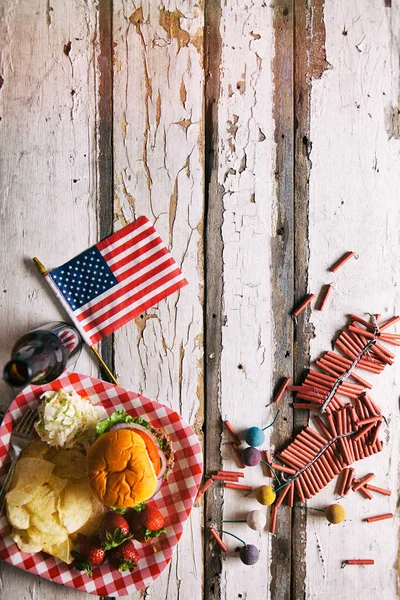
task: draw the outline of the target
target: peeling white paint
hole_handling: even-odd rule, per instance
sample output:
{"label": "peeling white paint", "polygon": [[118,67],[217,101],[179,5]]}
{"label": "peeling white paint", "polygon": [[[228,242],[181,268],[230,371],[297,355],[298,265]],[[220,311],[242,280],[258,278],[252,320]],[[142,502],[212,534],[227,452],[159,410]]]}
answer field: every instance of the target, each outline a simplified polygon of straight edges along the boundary
{"label": "peeling white paint", "polygon": [[[312,86],[311,124],[310,231],[310,289],[317,295],[323,284],[332,282],[334,290],[323,312],[313,311],[311,318],[317,334],[311,345],[311,356],[315,359],[322,351],[330,349],[331,341],[338,329],[345,325],[347,314],[381,313],[385,319],[400,312],[399,280],[400,272],[398,257],[400,253],[399,230],[400,181],[399,176],[400,142],[387,131],[387,111],[397,102],[399,91],[399,39],[400,11],[397,4],[385,10],[384,3],[373,0],[361,4],[326,0],[325,5],[326,45],[327,60],[333,66]],[[335,497],[335,481],[308,503],[313,506],[324,507],[338,500],[346,510],[345,523],[330,526],[324,519],[312,518],[308,519],[306,599],[383,598],[396,599],[398,550],[397,521],[382,521],[377,528],[362,521],[365,516],[396,511],[397,492],[399,479],[398,384],[400,373],[400,357],[397,351],[395,364],[378,376],[359,373],[374,384],[370,394],[390,420],[390,437],[383,431],[384,452],[354,464],[356,477],[375,472],[374,484],[393,491],[391,498],[375,494],[372,500],[363,499],[359,493],[352,492],[342,500]],[[359,254],[359,259],[350,261],[334,274],[327,272],[328,267],[348,249]],[[341,568],[341,562],[350,558],[374,558],[375,566]],[[321,568],[319,547],[323,549],[326,563],[325,578]]]}

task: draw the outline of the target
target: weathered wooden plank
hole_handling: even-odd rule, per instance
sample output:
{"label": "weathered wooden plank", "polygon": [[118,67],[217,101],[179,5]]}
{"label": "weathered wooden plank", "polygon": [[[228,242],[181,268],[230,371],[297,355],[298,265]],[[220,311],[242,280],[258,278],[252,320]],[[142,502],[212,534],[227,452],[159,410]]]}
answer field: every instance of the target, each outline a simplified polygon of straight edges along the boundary
{"label": "weathered wooden plank", "polygon": [[[221,468],[222,462],[220,449],[222,426],[220,403],[220,377],[222,342],[222,330],[224,319],[222,299],[223,293],[223,242],[222,238],[223,206],[223,190],[219,183],[218,176],[219,150],[219,127],[218,112],[220,92],[221,36],[220,30],[221,14],[221,6],[218,1],[210,0],[205,7],[205,197],[206,201],[205,254],[205,431],[205,466],[208,474]],[[204,598],[211,597],[216,599],[221,597],[221,584],[220,577],[222,565],[220,550],[209,532],[209,526],[215,526],[219,532],[223,503],[223,492],[220,486],[213,485],[204,498],[205,511],[204,518]]]}
{"label": "weathered wooden plank", "polygon": [[[221,8],[220,29],[221,41],[219,106],[218,111],[218,149],[216,184],[221,203],[215,210],[222,211],[221,229],[215,235],[221,235],[223,245],[222,260],[222,278],[221,359],[219,388],[217,397],[222,418],[229,420],[243,437],[245,430],[252,425],[265,426],[270,423],[275,413],[275,407],[265,407],[271,402],[273,357],[271,350],[273,335],[271,297],[272,285],[268,275],[272,261],[270,252],[271,232],[274,210],[274,133],[272,115],[273,72],[270,58],[273,53],[273,9],[264,3],[245,4],[229,0]],[[220,598],[244,597],[265,598],[269,595],[269,565],[271,553],[271,537],[267,530],[258,533],[241,524],[227,525],[227,530],[259,548],[261,556],[250,577],[248,569],[233,552],[241,544],[226,535],[224,539],[229,551],[223,562],[220,584]],[[241,518],[249,511],[260,507],[253,494],[246,498],[243,493],[227,489],[224,494],[223,519]],[[256,468],[246,468],[245,481],[257,487],[267,481],[260,465]],[[225,445],[221,448],[224,467],[231,469],[237,465],[230,447]],[[269,447],[269,432],[266,430],[266,440],[262,447]],[[222,441],[230,441],[225,431]]]}
{"label": "weathered wooden plank", "polygon": [[[275,389],[284,376],[293,376],[293,323],[290,315],[293,305],[295,281],[293,268],[295,229],[293,173],[294,167],[293,62],[294,49],[293,44],[294,11],[293,2],[275,2],[274,15],[275,50],[273,67],[274,71],[274,94],[273,98],[275,131],[274,138],[276,151],[275,164],[275,187],[276,199],[274,207],[271,246],[272,292],[272,302],[274,330],[274,367],[273,380]],[[292,510],[282,505],[278,512],[276,536],[272,540],[271,587],[271,599],[287,599],[291,597],[291,572],[292,558],[291,554],[292,534],[291,528]],[[271,440],[277,451],[286,445],[292,434],[293,414],[285,396],[280,402],[281,415],[274,427]]]}
{"label": "weathered wooden plank", "polygon": [[[51,4],[43,0],[34,0],[28,3],[1,2],[1,56],[0,125],[2,137],[2,157],[0,173],[3,189],[2,220],[3,239],[1,269],[3,313],[1,324],[1,364],[8,359],[12,344],[21,334],[38,325],[65,317],[54,298],[39,278],[30,259],[36,254],[48,268],[57,266],[96,241],[96,182],[94,94],[95,86],[94,43],[96,39],[97,14],[94,5],[79,1]],[[0,592],[2,598],[39,597],[44,600],[52,598],[81,598],[89,596],[23,573],[2,562],[0,566]],[[97,373],[97,365],[85,350],[75,367],[91,375]],[[11,392],[2,387],[2,404],[11,400]]]}
{"label": "weathered wooden plank", "polygon": [[[143,213],[150,218],[189,280],[189,285],[115,334],[115,365],[120,382],[177,410],[193,425],[200,436],[203,419],[203,214],[204,210],[203,169],[204,146],[203,135],[203,16],[201,8],[194,2],[188,1],[160,6],[152,2],[129,2],[120,0],[114,3],[113,25],[114,35],[114,150],[115,214],[118,227]],[[195,508],[169,566],[161,576],[144,594],[147,598],[200,598],[202,593],[203,557],[201,531],[202,509]]]}
{"label": "weathered wooden plank", "polygon": [[[382,313],[383,319],[399,311],[398,283],[400,274],[397,260],[391,258],[399,255],[399,183],[398,170],[400,147],[396,126],[398,119],[399,42],[400,9],[398,5],[372,0],[361,4],[325,1],[326,53],[330,68],[312,84],[310,111],[310,139],[312,144],[310,182],[310,286],[318,292],[321,286],[332,281],[334,289],[327,308],[321,313],[311,313],[316,335],[311,345],[312,359],[329,348],[333,334],[344,324],[347,313]],[[362,373],[374,386],[370,394],[382,408],[387,421],[383,428],[383,453],[354,464],[357,476],[375,472],[377,485],[393,490],[390,498],[376,495],[370,500],[363,499],[359,493],[352,493],[340,501],[348,516],[342,525],[328,527],[326,521],[309,513],[307,532],[307,598],[337,598],[339,589],[355,598],[378,597],[392,599],[397,598],[398,520],[369,524],[361,521],[368,515],[396,511],[398,491],[399,436],[396,424],[399,416],[397,385],[400,367],[398,351],[395,363],[378,376]],[[334,274],[327,272],[328,267],[346,250],[354,250],[359,255]],[[350,558],[375,558],[375,566],[340,568],[341,561]],[[333,483],[311,503],[321,507],[337,499]]]}
{"label": "weathered wooden plank", "polygon": [[[114,216],[114,181],[113,122],[114,117],[113,108],[113,40],[112,23],[113,11],[112,4],[106,0],[99,0],[98,7],[98,49],[97,62],[98,82],[97,86],[96,135],[97,174],[98,224],[99,239],[103,239],[112,233]],[[114,373],[114,333],[106,338],[100,344],[102,357],[109,369]],[[108,381],[109,377],[103,368],[100,368],[100,377]]]}
{"label": "weathered wooden plank", "polygon": [[[294,253],[293,259],[294,273],[295,301],[297,305],[309,292],[309,181],[311,164],[309,157],[312,145],[310,141],[310,101],[312,80],[320,78],[327,67],[325,56],[325,29],[323,17],[324,0],[314,0],[308,4],[298,0],[294,4],[295,13],[294,34],[294,109],[295,131],[294,166]],[[292,552],[292,597],[301,599],[305,594],[306,558],[306,519],[308,514],[304,511],[294,510],[292,525],[293,529]],[[296,381],[301,381],[304,371],[310,365],[310,340],[313,335],[313,327],[310,321],[310,307],[297,318],[294,333],[294,366],[293,373]],[[308,420],[308,411],[295,410],[293,421],[295,433],[305,426]]]}

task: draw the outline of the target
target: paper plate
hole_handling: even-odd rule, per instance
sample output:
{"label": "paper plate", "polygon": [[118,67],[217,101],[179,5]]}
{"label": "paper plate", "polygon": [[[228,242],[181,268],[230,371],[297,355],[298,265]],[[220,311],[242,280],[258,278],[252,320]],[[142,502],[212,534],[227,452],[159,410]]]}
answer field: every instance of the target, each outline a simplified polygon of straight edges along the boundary
{"label": "paper plate", "polygon": [[173,470],[159,492],[152,501],[164,515],[167,533],[160,536],[154,544],[135,544],[140,554],[140,559],[134,572],[121,574],[106,563],[101,566],[93,568],[93,577],[89,578],[85,573],[81,573],[72,566],[43,553],[29,554],[20,551],[10,536],[10,527],[4,515],[0,520],[0,558],[21,569],[57,583],[100,596],[121,596],[131,594],[147,586],[157,579],[171,559],[173,551],[181,536],[184,525],[190,514],[202,478],[202,451],[193,429],[174,411],[165,406],[126,389],[88,376],[70,372],[50,384],[42,386],[28,386],[14,400],[8,410],[0,427],[0,459],[1,463],[0,476],[5,476],[10,462],[9,451],[10,435],[15,424],[27,408],[36,406],[40,395],[47,390],[65,389],[89,396],[93,403],[101,403],[108,413],[123,408],[133,416],[144,416],[149,423],[156,427],[161,427],[170,437],[175,451],[175,462]]}

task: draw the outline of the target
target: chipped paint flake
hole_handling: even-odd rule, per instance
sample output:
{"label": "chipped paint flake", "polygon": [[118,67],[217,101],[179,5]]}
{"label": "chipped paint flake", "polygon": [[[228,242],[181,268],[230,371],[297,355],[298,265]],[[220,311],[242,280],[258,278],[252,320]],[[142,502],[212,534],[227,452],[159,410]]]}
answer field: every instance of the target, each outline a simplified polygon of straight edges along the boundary
{"label": "chipped paint flake", "polygon": [[179,10],[171,11],[166,10],[165,8],[161,8],[159,18],[159,22],[167,34],[169,40],[173,39],[177,39],[178,49],[178,54],[182,47],[188,46],[190,41],[190,37],[189,33],[181,28],[180,21],[184,16]]}

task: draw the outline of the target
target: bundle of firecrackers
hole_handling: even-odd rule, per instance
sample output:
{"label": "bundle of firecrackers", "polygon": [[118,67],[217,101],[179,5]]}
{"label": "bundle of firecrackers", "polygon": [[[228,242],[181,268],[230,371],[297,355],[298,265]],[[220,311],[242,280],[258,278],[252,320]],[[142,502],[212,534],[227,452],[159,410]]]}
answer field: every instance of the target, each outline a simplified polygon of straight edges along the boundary
{"label": "bundle of firecrackers", "polygon": [[[271,534],[275,534],[278,521],[278,509],[285,499],[290,508],[297,507],[324,512],[326,519],[332,524],[340,524],[345,518],[345,511],[340,504],[332,504],[324,509],[310,508],[304,504],[340,474],[338,492],[341,497],[345,496],[352,490],[369,499],[376,493],[391,496],[391,491],[371,484],[373,473],[357,480],[350,465],[357,461],[382,451],[379,435],[383,417],[382,412],[368,392],[373,386],[353,370],[362,369],[375,374],[381,373],[387,365],[393,364],[394,356],[380,341],[396,346],[400,345],[400,334],[387,333],[388,328],[400,319],[398,315],[378,325],[379,315],[371,316],[371,323],[351,313],[350,324],[340,334],[335,342],[338,352],[326,352],[316,363],[316,368],[308,371],[302,384],[290,386],[290,377],[284,377],[273,402],[277,403],[288,390],[296,394],[293,409],[302,408],[318,410],[321,414],[314,416],[313,420],[317,430],[307,426],[295,436],[288,446],[276,454],[276,460],[272,460],[269,451],[258,450],[265,440],[264,430],[273,425],[278,415],[278,410],[272,423],[265,428],[251,427],[245,433],[246,448],[240,449],[242,441],[229,421],[223,421],[232,438],[231,447],[240,468],[253,467],[263,463],[267,467],[269,476],[274,478],[274,486],[262,485],[256,491],[257,501],[262,505],[271,507],[269,530]],[[226,488],[240,489],[250,494],[253,488],[238,481],[245,475],[240,471],[220,471],[209,479],[199,491],[197,501],[215,481],[223,481]],[[259,550],[241,540],[243,546],[240,550],[241,561],[247,564],[254,564],[259,558]],[[267,517],[260,511],[253,511],[248,516],[247,523],[253,529],[259,530],[265,527]],[[342,565],[364,565],[375,564],[372,559],[345,560]],[[365,518],[368,523],[393,518],[392,512]],[[228,549],[214,527],[210,532],[224,552]],[[234,535],[224,530],[224,534]]]}

